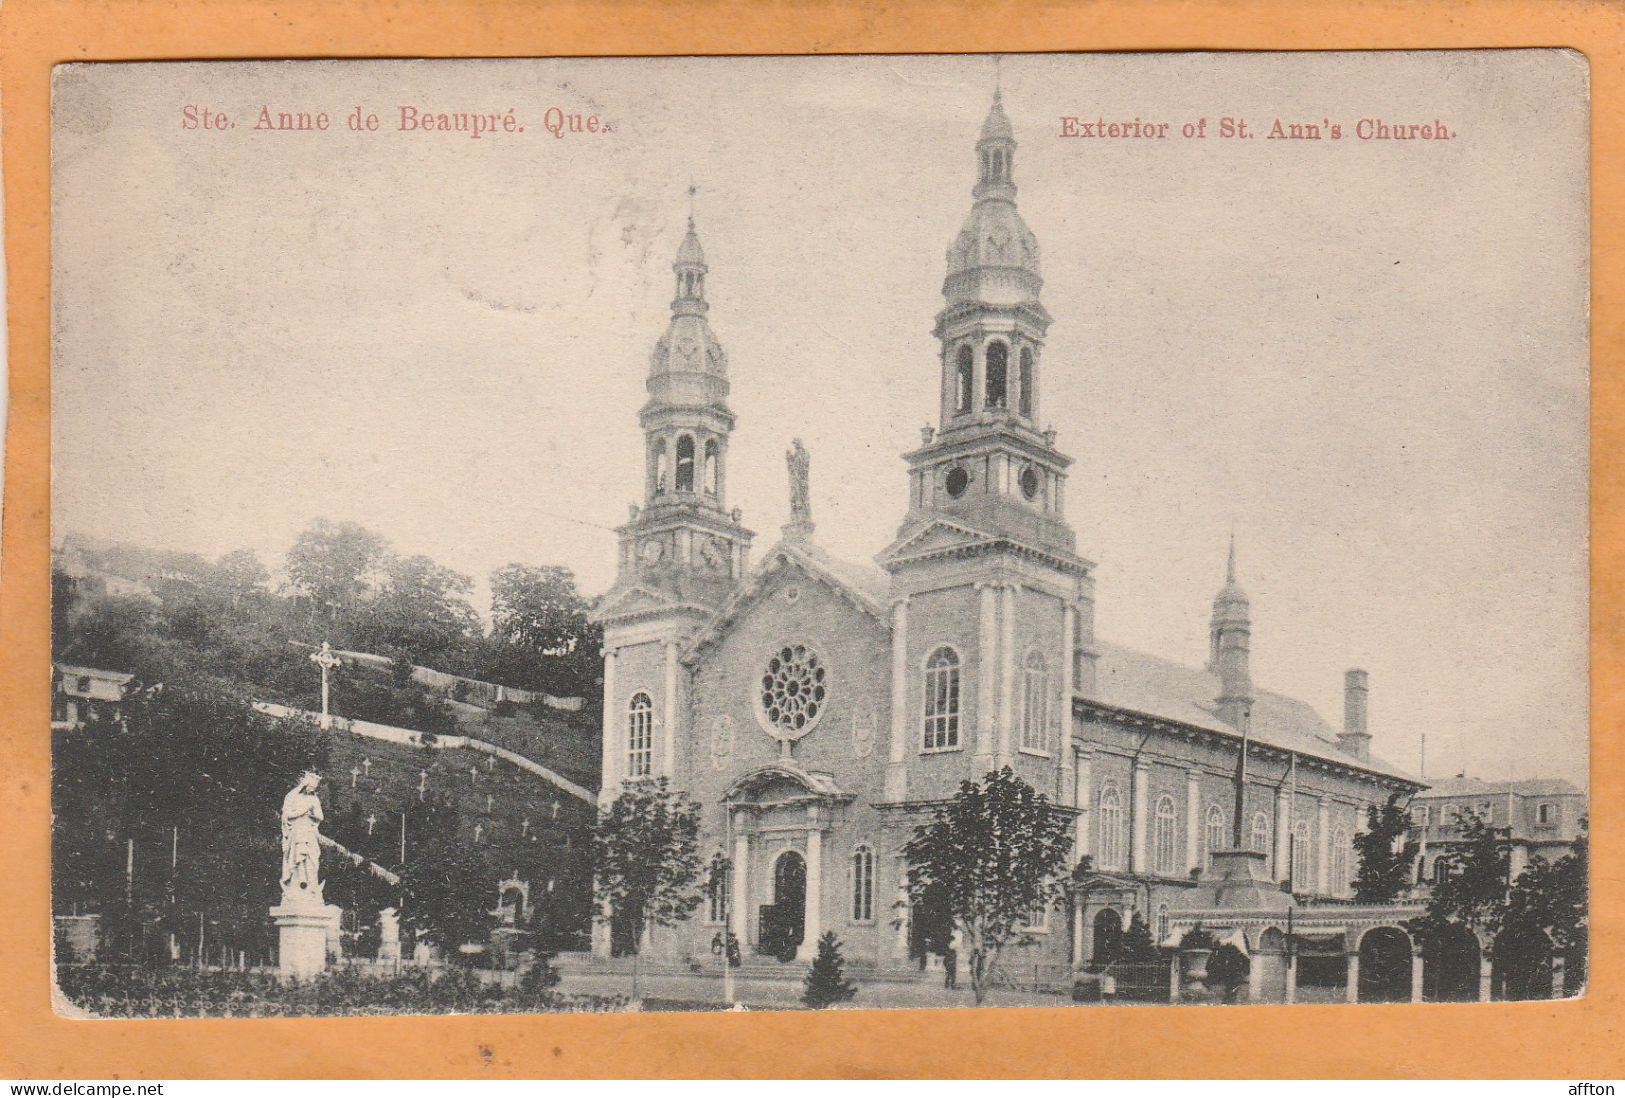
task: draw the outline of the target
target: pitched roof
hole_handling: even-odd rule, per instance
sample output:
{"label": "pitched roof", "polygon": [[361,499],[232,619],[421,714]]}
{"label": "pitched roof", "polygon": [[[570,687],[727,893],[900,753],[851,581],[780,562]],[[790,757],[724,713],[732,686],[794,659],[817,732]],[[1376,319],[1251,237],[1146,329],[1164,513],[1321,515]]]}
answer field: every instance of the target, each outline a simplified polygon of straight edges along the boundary
{"label": "pitched roof", "polygon": [[[1239,733],[1217,715],[1215,700],[1219,693],[1219,677],[1211,671],[1187,666],[1110,643],[1100,643],[1095,692],[1088,700],[1239,738]],[[1251,715],[1250,738],[1257,743],[1369,771],[1424,786],[1424,781],[1375,756],[1363,761],[1343,751],[1336,742],[1336,732],[1310,705],[1297,699],[1261,689],[1256,691]]]}
{"label": "pitched roof", "polygon": [[1481,795],[1505,795],[1509,793],[1524,796],[1583,795],[1583,791],[1566,779],[1552,778],[1488,781],[1479,778],[1459,775],[1455,777],[1436,781],[1423,795],[1428,798],[1442,798]]}

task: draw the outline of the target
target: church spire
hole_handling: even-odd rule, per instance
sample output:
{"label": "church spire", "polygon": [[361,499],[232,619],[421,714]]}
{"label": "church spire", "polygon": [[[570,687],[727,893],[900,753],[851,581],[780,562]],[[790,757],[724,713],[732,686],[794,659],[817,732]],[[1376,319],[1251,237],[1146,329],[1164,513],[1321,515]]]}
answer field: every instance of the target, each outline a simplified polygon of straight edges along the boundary
{"label": "church spire", "polygon": [[1253,700],[1253,690],[1250,674],[1250,602],[1237,581],[1235,537],[1232,532],[1228,552],[1225,584],[1214,600],[1210,628],[1210,669],[1220,677],[1220,689],[1217,703],[1221,718],[1239,729],[1245,721]]}

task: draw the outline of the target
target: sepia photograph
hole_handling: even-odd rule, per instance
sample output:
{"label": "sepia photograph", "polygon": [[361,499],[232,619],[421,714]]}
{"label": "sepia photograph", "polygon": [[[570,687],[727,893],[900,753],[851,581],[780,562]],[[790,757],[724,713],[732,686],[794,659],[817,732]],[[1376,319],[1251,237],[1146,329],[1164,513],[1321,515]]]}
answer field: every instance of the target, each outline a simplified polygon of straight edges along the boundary
{"label": "sepia photograph", "polygon": [[88,63],[57,65],[51,91],[51,1008],[84,1019],[583,1012],[1358,1004],[1568,999],[1586,995],[1588,947],[1589,66],[1572,50]]}

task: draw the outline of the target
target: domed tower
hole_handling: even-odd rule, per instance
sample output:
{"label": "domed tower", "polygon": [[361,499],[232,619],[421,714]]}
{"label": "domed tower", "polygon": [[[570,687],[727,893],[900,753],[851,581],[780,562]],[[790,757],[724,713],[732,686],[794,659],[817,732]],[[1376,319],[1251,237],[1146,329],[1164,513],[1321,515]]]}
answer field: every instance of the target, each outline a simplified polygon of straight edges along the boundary
{"label": "domed tower", "polygon": [[601,797],[613,798],[623,780],[678,775],[683,762],[676,754],[683,703],[677,656],[695,630],[731,595],[746,570],[752,533],[740,525],[740,511],[727,509],[727,453],[735,417],[728,407],[727,356],[709,326],[704,255],[691,217],[673,266],[676,282],[670,322],[651,354],[647,386],[649,398],[638,414],[645,437],[644,502],[631,508],[631,519],[619,528],[618,580],[594,607],[594,618],[604,625],[604,710]]}
{"label": "domed tower", "polygon": [[[1016,206],[1014,131],[997,91],[975,146],[976,173],[971,210],[946,254],[945,301],[933,331],[939,342],[940,423],[923,430],[921,447],[907,454],[910,505],[895,542],[878,558],[894,579],[894,679],[922,667],[956,669],[958,722],[945,734],[942,715],[925,711],[921,689],[898,687],[893,704],[893,759],[887,786],[894,798],[952,793],[934,772],[947,768],[981,777],[993,764],[1014,764],[1032,782],[1060,791],[1072,763],[1071,700],[1073,689],[1093,690],[1093,565],[1076,555],[1074,535],[1064,516],[1065,472],[1071,460],[1055,448],[1055,432],[1041,427],[1044,342],[1051,318],[1041,302],[1040,248]],[[936,729],[915,745],[919,728]]]}
{"label": "domed tower", "polygon": [[1216,702],[1221,719],[1239,730],[1244,730],[1254,699],[1250,668],[1250,602],[1237,582],[1235,545],[1233,535],[1230,542],[1225,585],[1214,599],[1210,628],[1209,669],[1219,676],[1220,692]]}
{"label": "domed tower", "polygon": [[705,283],[708,267],[691,217],[673,265],[676,282],[670,322],[651,353],[647,389],[650,397],[638,415],[645,435],[645,501],[621,530],[620,570],[622,579],[671,588],[707,602],[720,602],[744,571],[751,534],[740,526],[738,512],[726,508],[728,442],[736,419],[725,401],[729,391],[727,356],[709,325]]}

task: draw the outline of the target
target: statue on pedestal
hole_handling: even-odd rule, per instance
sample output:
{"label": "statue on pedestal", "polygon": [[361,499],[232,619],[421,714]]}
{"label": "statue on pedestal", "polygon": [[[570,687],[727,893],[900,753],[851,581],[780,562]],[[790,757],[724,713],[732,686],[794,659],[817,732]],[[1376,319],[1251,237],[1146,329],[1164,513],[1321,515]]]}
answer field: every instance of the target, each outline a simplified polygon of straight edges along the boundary
{"label": "statue on pedestal", "polygon": [[323,885],[319,875],[320,861],[320,841],[319,824],[323,819],[322,807],[316,791],[321,779],[315,772],[306,772],[284,798],[281,814],[282,870],[281,876],[282,902],[285,906],[323,904]]}
{"label": "statue on pedestal", "polygon": [[802,538],[809,537],[814,527],[811,514],[810,495],[810,456],[800,439],[795,438],[792,449],[785,454],[789,477],[791,521],[783,528],[787,536]]}

